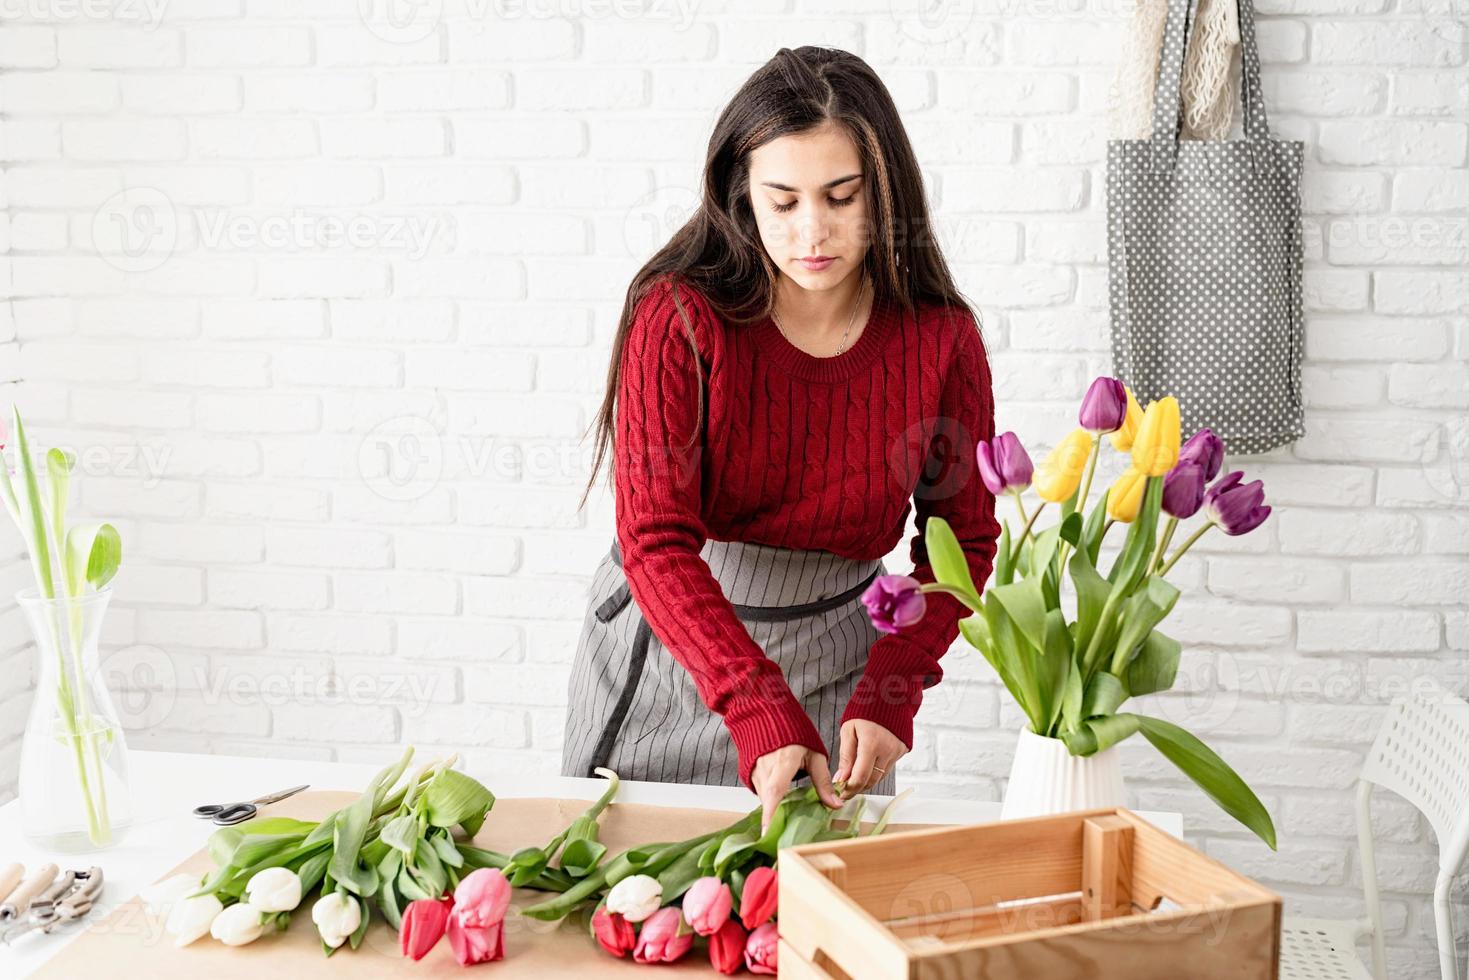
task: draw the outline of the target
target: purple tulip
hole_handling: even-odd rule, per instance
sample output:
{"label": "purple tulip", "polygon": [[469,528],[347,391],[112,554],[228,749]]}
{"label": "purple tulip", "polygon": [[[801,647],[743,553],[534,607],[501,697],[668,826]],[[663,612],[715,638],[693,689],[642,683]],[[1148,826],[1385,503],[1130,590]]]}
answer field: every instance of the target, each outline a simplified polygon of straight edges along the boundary
{"label": "purple tulip", "polygon": [[1034,470],[1033,462],[1014,432],[1004,432],[988,442],[980,441],[976,448],[977,461],[982,480],[991,493],[998,496],[1012,489],[1022,491],[1030,485]]}
{"label": "purple tulip", "polygon": [[877,577],[863,593],[862,599],[874,627],[882,632],[895,633],[919,621],[925,613],[927,599],[920,590],[921,583],[915,578],[905,575],[883,575]]}
{"label": "purple tulip", "polygon": [[1211,481],[1219,474],[1224,458],[1224,446],[1219,437],[1209,428],[1205,427],[1198,430],[1180,449],[1179,458],[1180,462],[1186,461],[1196,463],[1203,468],[1205,482]]}
{"label": "purple tulip", "polygon": [[1220,527],[1228,535],[1235,536],[1245,534],[1259,526],[1270,515],[1271,507],[1263,505],[1264,495],[1262,481],[1257,480],[1241,485],[1242,472],[1234,471],[1219,480],[1204,495],[1203,508],[1209,520]]}
{"label": "purple tulip", "polygon": [[1206,481],[1203,468],[1200,464],[1189,461],[1180,461],[1164,478],[1162,510],[1173,517],[1182,520],[1193,516],[1202,504]]}
{"label": "purple tulip", "polygon": [[1083,399],[1079,412],[1079,423],[1081,427],[1097,434],[1112,432],[1121,428],[1126,418],[1128,405],[1126,389],[1121,381],[1108,377],[1099,377],[1092,383]]}

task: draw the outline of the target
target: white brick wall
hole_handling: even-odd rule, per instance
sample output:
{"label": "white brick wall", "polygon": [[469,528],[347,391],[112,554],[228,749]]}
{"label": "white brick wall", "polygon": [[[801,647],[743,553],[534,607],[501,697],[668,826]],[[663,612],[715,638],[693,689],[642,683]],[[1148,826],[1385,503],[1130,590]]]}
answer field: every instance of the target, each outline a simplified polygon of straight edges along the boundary
{"label": "white brick wall", "polygon": [[[903,0],[491,3],[455,0],[402,7],[410,16],[364,24],[352,0],[169,0],[154,21],[143,4],[31,4],[0,33],[10,307],[0,337],[0,383],[15,382],[38,435],[85,452],[82,507],[119,521],[129,557],[106,635],[141,746],[376,760],[401,741],[461,748],[483,772],[556,769],[565,686],[589,575],[612,533],[609,498],[575,513],[612,327],[629,275],[688,207],[713,115],[746,74],[783,44],[830,43],[864,54],[890,85],[917,147],[954,269],[987,318],[1002,425],[1038,444],[1061,435],[1087,380],[1107,367],[1102,145],[1107,83],[1127,4],[1103,0],[991,0],[925,6],[930,17],[902,19]],[[1262,793],[1281,828],[1281,852],[1270,856],[1142,744],[1126,747],[1135,804],[1184,809],[1193,841],[1284,892],[1298,911],[1343,915],[1360,911],[1350,788],[1383,703],[1421,675],[1464,689],[1469,637],[1469,376],[1469,27],[1448,20],[1445,0],[1261,0],[1260,40],[1277,132],[1307,141],[1308,435],[1296,445],[1244,463],[1266,482],[1278,516],[1247,540],[1208,539],[1177,573],[1193,590],[1173,619],[1195,668],[1158,707],[1214,742]],[[921,717],[904,778],[929,794],[998,798],[1019,718],[976,656],[957,646]],[[1430,832],[1405,806],[1379,803],[1394,977],[1431,977]],[[13,773],[32,656],[15,612],[0,608],[0,774]],[[25,580],[12,530],[0,534],[3,595]]]}

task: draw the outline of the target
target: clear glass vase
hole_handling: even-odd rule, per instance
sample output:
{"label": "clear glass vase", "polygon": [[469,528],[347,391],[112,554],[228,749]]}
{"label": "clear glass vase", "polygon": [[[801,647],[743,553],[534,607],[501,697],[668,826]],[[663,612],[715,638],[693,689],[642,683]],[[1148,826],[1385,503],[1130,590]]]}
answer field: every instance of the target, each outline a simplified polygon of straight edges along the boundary
{"label": "clear glass vase", "polygon": [[36,691],[23,739],[18,791],[24,833],[41,846],[57,851],[93,851],[119,842],[132,820],[125,737],[100,671],[98,638],[112,589],[108,588],[76,598],[45,599],[33,588],[15,596],[30,623],[35,639],[39,665]]}

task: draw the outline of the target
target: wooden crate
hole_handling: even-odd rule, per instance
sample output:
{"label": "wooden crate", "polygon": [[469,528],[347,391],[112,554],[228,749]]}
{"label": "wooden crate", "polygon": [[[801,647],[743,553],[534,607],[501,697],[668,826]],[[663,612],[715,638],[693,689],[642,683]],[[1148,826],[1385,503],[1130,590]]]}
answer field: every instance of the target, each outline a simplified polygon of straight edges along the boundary
{"label": "wooden crate", "polygon": [[1278,980],[1281,898],[1123,808],[1117,808],[788,847],[781,851],[779,865],[779,970],[783,977],[812,980]]}

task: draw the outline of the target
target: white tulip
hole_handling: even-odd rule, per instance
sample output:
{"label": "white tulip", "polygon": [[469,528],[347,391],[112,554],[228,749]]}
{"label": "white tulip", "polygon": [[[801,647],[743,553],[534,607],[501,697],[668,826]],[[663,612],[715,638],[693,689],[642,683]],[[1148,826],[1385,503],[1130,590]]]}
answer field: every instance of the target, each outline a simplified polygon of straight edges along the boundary
{"label": "white tulip", "polygon": [[620,913],[628,922],[642,922],[662,906],[662,886],[656,878],[639,874],[629,876],[618,881],[608,893],[605,906],[609,913]]}
{"label": "white tulip", "polygon": [[168,915],[165,925],[165,931],[174,936],[176,946],[183,947],[209,933],[213,920],[224,910],[221,902],[213,893],[195,897],[181,899],[175,902]]}
{"label": "white tulip", "polygon": [[333,949],[341,946],[361,925],[361,910],[356,900],[340,892],[334,892],[320,897],[313,906],[311,916],[324,943]]}
{"label": "white tulip", "polygon": [[185,874],[178,874],[153,884],[142,890],[139,894],[149,912],[166,919],[175,904],[198,889],[200,882],[196,876]]}
{"label": "white tulip", "polygon": [[254,941],[263,933],[262,911],[246,901],[227,907],[215,917],[210,927],[210,935],[226,945],[235,946],[244,945]]}
{"label": "white tulip", "polygon": [[300,904],[302,897],[302,884],[298,874],[282,866],[263,870],[253,875],[246,885],[245,900],[262,912],[280,912],[293,910]]}

